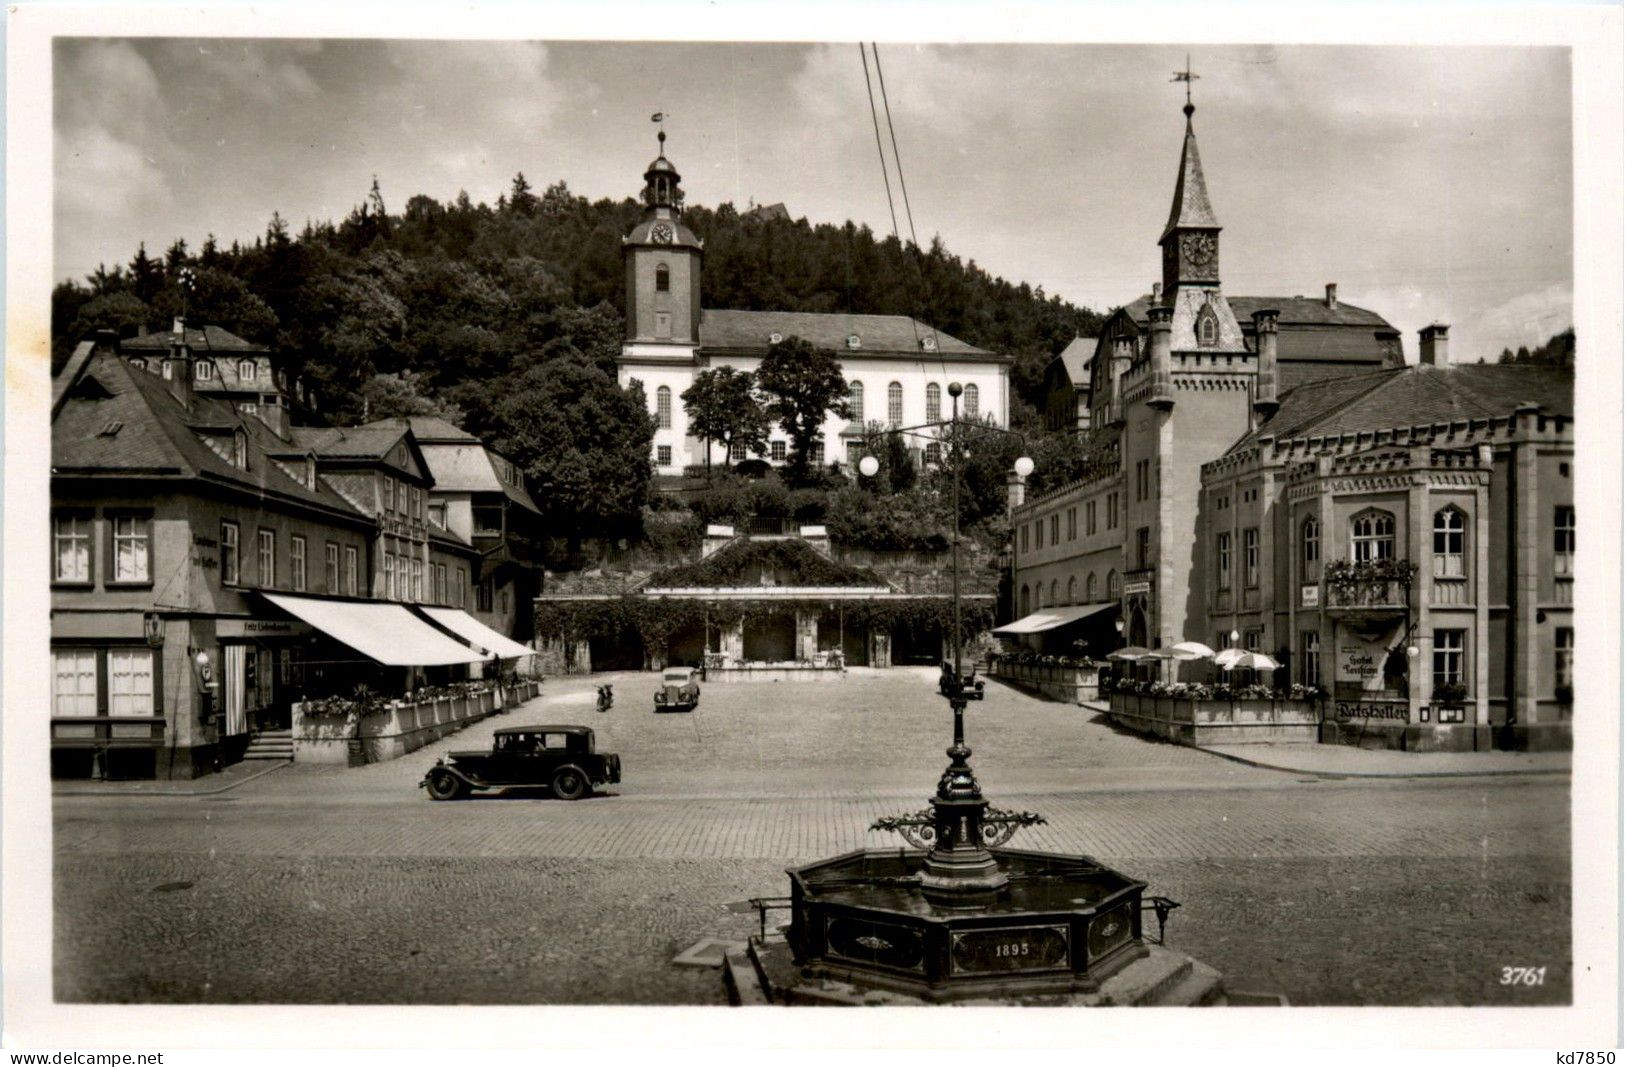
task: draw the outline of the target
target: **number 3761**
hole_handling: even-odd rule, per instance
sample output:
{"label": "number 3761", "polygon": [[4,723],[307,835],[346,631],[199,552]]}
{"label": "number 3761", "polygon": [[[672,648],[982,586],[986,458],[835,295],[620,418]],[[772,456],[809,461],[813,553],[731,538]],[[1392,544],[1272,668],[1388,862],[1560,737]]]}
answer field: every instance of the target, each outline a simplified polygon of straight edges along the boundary
{"label": "number 3761", "polygon": [[1506,986],[1543,986],[1547,970],[1546,966],[1536,967],[1513,967],[1509,966],[1501,968],[1499,984]]}

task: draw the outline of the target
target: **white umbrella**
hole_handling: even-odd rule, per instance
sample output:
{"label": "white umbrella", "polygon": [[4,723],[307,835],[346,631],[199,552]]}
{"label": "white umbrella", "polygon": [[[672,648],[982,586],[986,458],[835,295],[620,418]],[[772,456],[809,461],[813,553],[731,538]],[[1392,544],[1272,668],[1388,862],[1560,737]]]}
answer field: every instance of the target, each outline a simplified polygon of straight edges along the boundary
{"label": "white umbrella", "polygon": [[1276,670],[1281,666],[1277,661],[1267,655],[1242,649],[1223,649],[1215,655],[1214,662],[1220,668],[1226,670],[1242,669],[1265,670]]}
{"label": "white umbrella", "polygon": [[1213,649],[1199,642],[1193,641],[1183,641],[1170,646],[1168,650],[1172,654],[1172,658],[1184,661],[1212,658],[1215,654]]}

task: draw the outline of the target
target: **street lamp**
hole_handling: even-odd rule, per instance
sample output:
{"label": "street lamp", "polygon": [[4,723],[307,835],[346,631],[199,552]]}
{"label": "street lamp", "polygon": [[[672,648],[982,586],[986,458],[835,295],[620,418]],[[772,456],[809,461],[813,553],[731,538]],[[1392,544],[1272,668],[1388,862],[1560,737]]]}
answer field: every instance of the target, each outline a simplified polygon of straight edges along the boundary
{"label": "street lamp", "polygon": [[878,473],[879,467],[879,461],[874,455],[866,454],[860,460],[858,466],[860,473],[866,477],[873,477]]}

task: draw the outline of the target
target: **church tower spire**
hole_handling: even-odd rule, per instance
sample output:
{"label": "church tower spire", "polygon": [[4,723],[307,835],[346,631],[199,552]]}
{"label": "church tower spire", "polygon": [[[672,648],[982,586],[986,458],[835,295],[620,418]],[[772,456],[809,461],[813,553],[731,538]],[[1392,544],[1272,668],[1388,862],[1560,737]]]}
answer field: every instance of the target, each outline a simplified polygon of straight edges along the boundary
{"label": "church tower spire", "polygon": [[657,112],[650,118],[662,127],[658,132],[659,153],[644,171],[643,217],[621,242],[626,272],[626,346],[637,347],[646,358],[652,353],[666,359],[691,360],[697,347],[700,318],[700,290],[703,244],[682,220],[683,197],[678,170],[665,155],[664,112]]}
{"label": "church tower spire", "polygon": [[1180,287],[1217,287],[1219,283],[1219,226],[1208,195],[1192,121],[1195,109],[1190,93],[1191,82],[1200,76],[1191,72],[1188,56],[1186,70],[1175,73],[1172,81],[1186,83],[1187,99],[1183,109],[1186,119],[1186,127],[1179,168],[1168,222],[1159,241],[1163,249],[1163,298],[1171,303]]}

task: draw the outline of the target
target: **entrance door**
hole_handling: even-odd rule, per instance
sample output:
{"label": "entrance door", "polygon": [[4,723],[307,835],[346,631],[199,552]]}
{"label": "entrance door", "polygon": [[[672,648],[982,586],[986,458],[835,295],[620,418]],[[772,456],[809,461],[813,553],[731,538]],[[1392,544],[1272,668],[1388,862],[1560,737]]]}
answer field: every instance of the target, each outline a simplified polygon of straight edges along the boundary
{"label": "entrance door", "polygon": [[246,705],[246,670],[248,649],[242,645],[222,645],[223,668],[222,683],[225,705],[225,722],[224,733],[228,736],[246,733],[248,729]]}
{"label": "entrance door", "polygon": [[795,647],[796,627],[794,615],[776,614],[761,619],[745,621],[743,657],[748,662],[786,662],[795,660]]}

